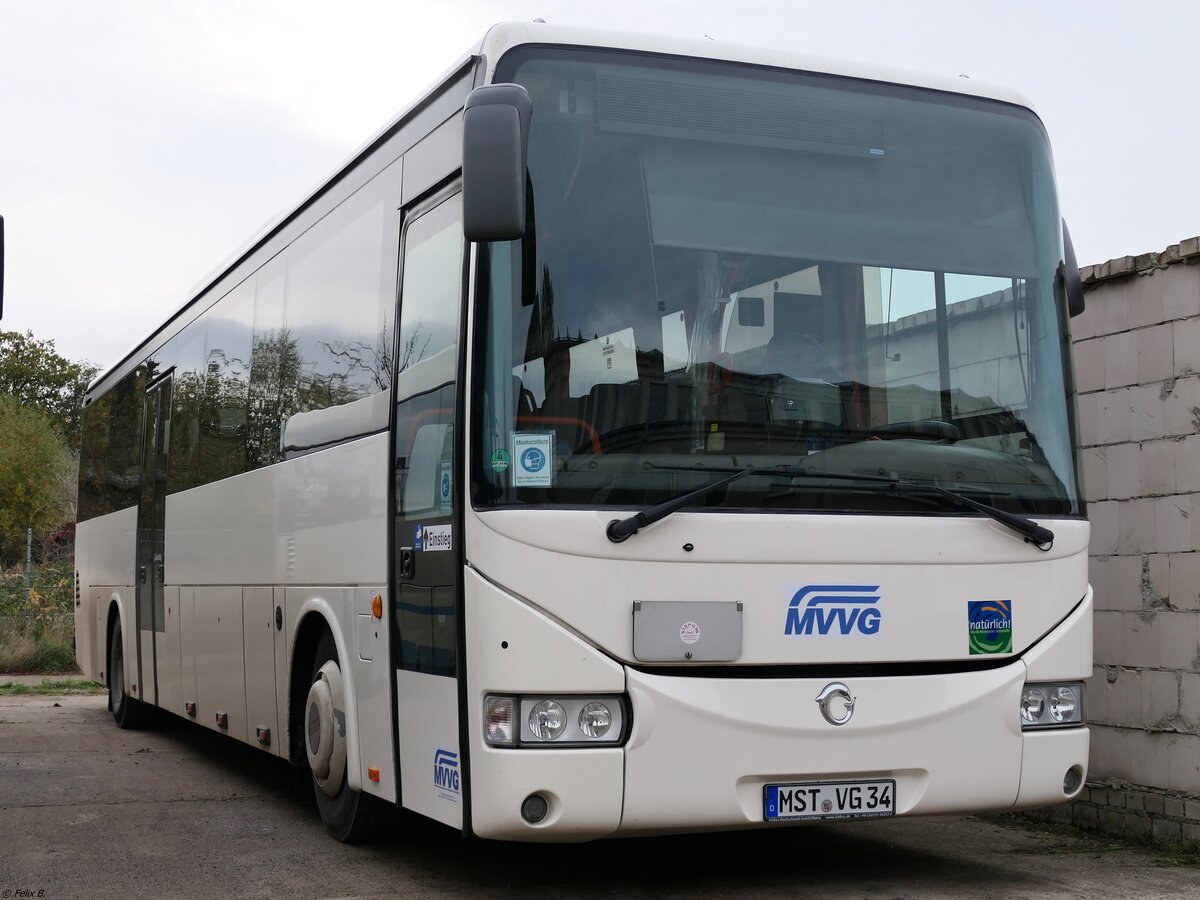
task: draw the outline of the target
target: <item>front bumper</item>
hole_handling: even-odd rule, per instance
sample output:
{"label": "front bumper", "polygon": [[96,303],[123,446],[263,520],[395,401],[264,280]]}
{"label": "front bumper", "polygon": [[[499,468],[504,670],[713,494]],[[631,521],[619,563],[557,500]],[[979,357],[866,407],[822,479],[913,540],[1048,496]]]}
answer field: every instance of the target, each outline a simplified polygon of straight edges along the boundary
{"label": "front bumper", "polygon": [[[770,783],[896,779],[896,815],[979,812],[1045,805],[1069,799],[1063,788],[1067,770],[1077,768],[1078,783],[1086,779],[1090,736],[1087,727],[1022,732],[1019,717],[1019,696],[1026,682],[1082,679],[1091,671],[1091,594],[1023,656],[995,668],[933,675],[839,678],[855,697],[853,717],[837,727],[823,719],[816,698],[834,678],[731,677],[682,676],[626,667],[602,655],[543,614],[491,587],[485,604],[472,607],[488,625],[472,644],[472,704],[468,714],[471,748],[471,829],[479,837],[528,841],[580,841],[609,836],[764,827],[763,787]],[[626,693],[633,725],[624,747],[564,749],[500,749],[484,745],[480,715],[487,692],[548,693],[557,690],[565,694]],[[537,792],[547,798],[549,813],[537,824],[526,823],[519,814],[523,799]],[[542,655],[498,649],[509,635],[521,635],[522,646],[542,648]],[[555,686],[547,690],[546,671],[554,671]],[[551,665],[545,661],[545,647],[556,651]]]}
{"label": "front bumper", "polygon": [[975,812],[1063,801],[1063,777],[1073,764],[1086,771],[1089,735],[1085,727],[1038,733],[1021,731],[1016,709],[1027,671],[1020,661],[1000,669],[932,676],[842,679],[856,699],[851,721],[837,727],[824,720],[814,699],[830,679],[703,679],[657,676],[630,670],[627,684],[635,712],[635,728],[626,750],[624,806],[619,832],[628,834],[763,826],[763,788],[768,783],[895,778],[897,815]]}
{"label": "front bumper", "polygon": [[[607,836],[763,827],[763,787],[770,783],[895,778],[897,815],[980,812],[1050,804],[1067,799],[1062,785],[1067,770],[1076,765],[1086,777],[1090,733],[1085,727],[1022,733],[1017,715],[1019,696],[1027,676],[1023,662],[1017,661],[1003,668],[948,675],[842,679],[855,697],[855,712],[847,724],[835,727],[822,718],[815,699],[829,679],[725,679],[663,676],[627,668],[627,688],[633,710],[633,729],[626,748],[521,751],[485,749],[477,771],[492,775],[473,792],[474,829],[479,836],[515,840],[584,840]],[[531,793],[541,793],[549,799],[550,813],[539,825],[528,825],[519,817],[520,802]]]}

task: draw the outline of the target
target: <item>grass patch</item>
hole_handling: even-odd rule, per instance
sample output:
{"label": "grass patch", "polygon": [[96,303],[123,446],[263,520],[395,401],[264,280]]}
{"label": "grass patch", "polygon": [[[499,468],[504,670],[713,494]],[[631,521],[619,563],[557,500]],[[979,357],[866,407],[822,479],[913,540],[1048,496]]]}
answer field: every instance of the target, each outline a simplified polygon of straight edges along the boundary
{"label": "grass patch", "polygon": [[1011,849],[1009,853],[1027,855],[1060,855],[1113,853],[1132,849],[1139,845],[1132,836],[1109,836],[1071,824],[1057,823],[1035,819],[1020,813],[1005,813],[979,817],[1002,827],[1043,835],[1058,840],[1035,846]]}
{"label": "grass patch", "polygon": [[107,688],[90,681],[81,679],[58,679],[37,684],[20,684],[12,682],[0,682],[0,696],[31,695],[104,694]]}
{"label": "grass patch", "polygon": [[43,634],[27,638],[18,637],[7,642],[0,642],[0,674],[78,674],[79,670],[71,643],[53,634]]}
{"label": "grass patch", "polygon": [[1185,867],[1200,868],[1200,846],[1188,843],[1165,842],[1154,838],[1148,834],[1140,835],[1129,833],[1118,835],[1104,833],[1097,829],[1085,828],[1072,824],[1056,823],[1035,819],[1020,813],[986,815],[979,817],[1003,827],[1016,829],[1060,839],[1060,843],[1010,850],[1014,854],[1043,855],[1093,854],[1116,853],[1128,851],[1141,852],[1149,851],[1155,854],[1154,864],[1166,867]]}
{"label": "grass patch", "polygon": [[1200,868],[1200,847],[1192,844],[1172,844],[1160,851],[1157,862],[1161,865]]}

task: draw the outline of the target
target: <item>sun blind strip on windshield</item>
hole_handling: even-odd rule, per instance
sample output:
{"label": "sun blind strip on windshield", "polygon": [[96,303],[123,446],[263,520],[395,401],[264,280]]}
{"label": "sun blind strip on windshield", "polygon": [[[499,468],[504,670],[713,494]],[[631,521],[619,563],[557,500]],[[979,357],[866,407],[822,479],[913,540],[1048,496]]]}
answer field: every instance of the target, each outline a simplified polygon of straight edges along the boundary
{"label": "sun blind strip on windshield", "polygon": [[862,104],[838,103],[807,97],[788,96],[758,91],[603,75],[597,77],[597,117],[602,130],[716,141],[880,157],[883,153],[883,128],[876,113]]}

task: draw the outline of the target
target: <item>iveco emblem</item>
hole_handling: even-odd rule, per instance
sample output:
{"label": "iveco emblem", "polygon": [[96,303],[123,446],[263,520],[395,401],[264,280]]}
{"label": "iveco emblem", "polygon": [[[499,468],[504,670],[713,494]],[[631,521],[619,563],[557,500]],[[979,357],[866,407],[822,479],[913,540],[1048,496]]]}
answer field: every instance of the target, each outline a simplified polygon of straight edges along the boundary
{"label": "iveco emblem", "polygon": [[856,700],[845,685],[839,682],[834,682],[829,684],[819,693],[815,699],[819,706],[822,716],[831,724],[837,726],[846,724],[852,717]]}

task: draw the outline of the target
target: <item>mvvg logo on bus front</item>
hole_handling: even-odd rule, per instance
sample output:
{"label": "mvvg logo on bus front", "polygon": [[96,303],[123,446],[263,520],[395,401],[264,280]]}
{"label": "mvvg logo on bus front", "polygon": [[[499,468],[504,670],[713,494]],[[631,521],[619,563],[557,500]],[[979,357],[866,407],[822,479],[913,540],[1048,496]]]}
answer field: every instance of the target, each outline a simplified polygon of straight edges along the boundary
{"label": "mvvg logo on bus front", "polygon": [[441,748],[436,748],[434,756],[434,768],[433,779],[435,788],[438,794],[445,799],[456,800],[460,790],[460,781],[459,760],[458,753]]}
{"label": "mvvg logo on bus front", "polygon": [[877,593],[879,586],[852,585],[806,585],[795,593],[789,604],[785,626],[785,635],[858,636],[871,636],[878,633],[881,623],[881,610],[876,607],[882,597]]}

